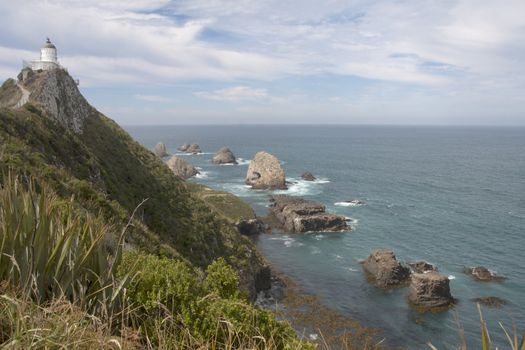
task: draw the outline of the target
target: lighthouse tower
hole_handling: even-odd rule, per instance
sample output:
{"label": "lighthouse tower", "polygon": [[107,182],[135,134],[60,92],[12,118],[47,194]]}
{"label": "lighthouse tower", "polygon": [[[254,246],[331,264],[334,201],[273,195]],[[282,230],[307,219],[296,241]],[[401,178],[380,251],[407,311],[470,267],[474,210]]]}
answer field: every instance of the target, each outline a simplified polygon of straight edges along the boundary
{"label": "lighthouse tower", "polygon": [[40,60],[36,60],[31,62],[30,66],[32,70],[50,70],[60,68],[57,58],[57,50],[55,46],[48,37],[40,51]]}

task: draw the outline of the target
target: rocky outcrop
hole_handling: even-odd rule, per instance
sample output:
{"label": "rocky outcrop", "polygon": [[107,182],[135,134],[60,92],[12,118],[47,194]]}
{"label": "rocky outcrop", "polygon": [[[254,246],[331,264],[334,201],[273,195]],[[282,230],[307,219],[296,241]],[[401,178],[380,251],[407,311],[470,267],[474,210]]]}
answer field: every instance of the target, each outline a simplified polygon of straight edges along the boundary
{"label": "rocky outcrop", "polygon": [[274,156],[266,152],[262,151],[257,153],[249,165],[245,181],[247,185],[251,185],[255,189],[286,189],[286,183],[284,171],[280,164],[279,160]]}
{"label": "rocky outcrop", "polygon": [[272,278],[271,270],[269,266],[263,266],[258,272],[255,277],[255,288],[256,292],[265,291],[270,289],[271,287],[271,276]]}
{"label": "rocky outcrop", "polygon": [[418,261],[407,264],[411,267],[411,268],[414,273],[422,273],[437,272],[438,268],[435,266],[425,261]]}
{"label": "rocky outcrop", "polygon": [[499,276],[485,267],[481,266],[476,266],[478,267],[468,267],[464,268],[464,272],[467,274],[471,275],[475,280],[485,282],[495,281],[496,282],[500,282],[506,279],[505,277],[501,276]]}
{"label": "rocky outcrop", "polygon": [[231,150],[227,147],[221,147],[223,148],[219,149],[212,159],[212,163],[217,164],[237,164],[236,158]]}
{"label": "rocky outcrop", "polygon": [[480,297],[472,299],[475,302],[483,305],[486,306],[494,308],[499,308],[508,303],[507,302],[507,301],[498,297],[493,296],[489,296],[487,297]]}
{"label": "rocky outcrop", "polygon": [[98,114],[98,113],[86,100],[81,94],[74,79],[64,69],[55,69],[47,71],[31,71],[23,70],[19,75],[19,81],[10,80],[5,83],[1,90],[6,91],[0,94],[0,105],[10,108],[13,107],[20,107],[24,101],[33,104],[44,112],[45,116],[55,121],[62,126],[77,134],[81,133],[86,119]]}
{"label": "rocky outcrop", "polygon": [[412,275],[411,279],[410,288],[408,299],[413,305],[427,309],[431,309],[445,307],[452,305],[454,303],[454,299],[451,294],[449,284],[449,279],[445,276],[436,272],[431,272],[429,273],[421,274],[417,273]]}
{"label": "rocky outcrop", "polygon": [[173,155],[167,162],[168,167],[172,170],[175,175],[183,179],[187,179],[198,174],[199,174],[198,170],[185,160],[180,157]]}
{"label": "rocky outcrop", "polygon": [[266,233],[268,229],[267,225],[260,219],[255,218],[253,219],[246,219],[238,221],[235,225],[240,233],[244,235],[251,236]]}
{"label": "rocky outcrop", "polygon": [[410,276],[410,270],[398,262],[395,255],[392,250],[386,249],[374,250],[363,263],[363,267],[371,279],[377,286],[385,288],[386,287],[396,286],[407,282]]}
{"label": "rocky outcrop", "polygon": [[184,151],[187,153],[195,154],[202,153],[202,152],[199,145],[197,144],[192,144]]}
{"label": "rocky outcrop", "polygon": [[315,181],[316,179],[316,178],[311,172],[305,171],[301,176],[302,179],[306,181]]}
{"label": "rocky outcrop", "polygon": [[283,195],[271,196],[271,205],[270,210],[273,215],[286,231],[293,232],[331,232],[348,230],[349,228],[345,217],[325,212],[325,206],[320,203],[299,198]]}
{"label": "rocky outcrop", "polygon": [[162,158],[167,156],[168,155],[165,144],[161,142],[157,143],[154,149],[154,153],[159,157]]}
{"label": "rocky outcrop", "polygon": [[190,144],[186,144],[188,143],[184,144],[180,146],[177,148],[179,151],[186,152],[187,150],[190,146]]}

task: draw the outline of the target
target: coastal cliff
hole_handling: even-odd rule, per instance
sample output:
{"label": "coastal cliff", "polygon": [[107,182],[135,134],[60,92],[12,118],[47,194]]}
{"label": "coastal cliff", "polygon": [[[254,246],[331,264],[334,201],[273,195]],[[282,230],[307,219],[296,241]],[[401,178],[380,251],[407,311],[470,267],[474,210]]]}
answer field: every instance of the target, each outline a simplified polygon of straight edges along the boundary
{"label": "coastal cliff", "polygon": [[[0,126],[0,158],[1,174],[11,170],[35,177],[39,181],[49,185],[65,199],[73,195],[84,209],[94,213],[101,211],[108,222],[117,222],[122,228],[138,205],[145,200],[135,215],[135,222],[128,235],[127,244],[154,254],[181,258],[200,268],[204,268],[216,259],[222,257],[238,271],[241,288],[254,298],[256,293],[256,281],[261,273],[267,273],[266,264],[252,242],[238,233],[222,212],[207,204],[183,181],[177,178],[159,158],[136,142],[118,125],[91,106],[80,93],[73,79],[65,70],[56,69],[49,71],[31,71],[18,81],[8,80],[0,90]],[[29,92],[28,101],[21,107],[15,108],[24,90]]]}

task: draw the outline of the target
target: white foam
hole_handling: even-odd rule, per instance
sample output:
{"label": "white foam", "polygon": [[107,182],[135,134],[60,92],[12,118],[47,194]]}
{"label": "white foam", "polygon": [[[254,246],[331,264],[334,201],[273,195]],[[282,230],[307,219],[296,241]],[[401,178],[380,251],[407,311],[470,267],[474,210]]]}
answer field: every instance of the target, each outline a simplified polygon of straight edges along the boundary
{"label": "white foam", "polygon": [[317,185],[324,184],[330,182],[330,181],[326,179],[322,179],[314,181],[308,181],[300,179],[288,178],[289,183],[288,185],[288,189],[282,190],[273,191],[273,193],[278,194],[285,194],[298,196],[302,196],[313,195],[321,193],[322,189]]}
{"label": "white foam", "polygon": [[250,160],[246,160],[242,158],[237,158],[238,165],[247,165],[252,161]]}
{"label": "white foam", "polygon": [[195,175],[196,178],[203,179],[209,178],[209,174],[211,173],[205,171],[199,170],[199,173]]}
{"label": "white foam", "polygon": [[448,278],[449,280],[453,280],[457,278],[453,275],[449,275]]}
{"label": "white foam", "polygon": [[347,207],[358,207],[363,205],[365,204],[357,200],[352,200],[350,201],[343,201],[334,203],[334,205],[338,206]]}
{"label": "white foam", "polygon": [[287,235],[282,236],[269,238],[272,240],[284,241],[283,242],[283,244],[287,247],[299,247],[304,245],[303,243],[299,242]]}
{"label": "white foam", "polygon": [[313,237],[317,240],[320,240],[326,237],[325,235],[321,234],[317,234]]}
{"label": "white foam", "polygon": [[349,267],[346,269],[352,272],[356,272],[359,270],[351,267]]}

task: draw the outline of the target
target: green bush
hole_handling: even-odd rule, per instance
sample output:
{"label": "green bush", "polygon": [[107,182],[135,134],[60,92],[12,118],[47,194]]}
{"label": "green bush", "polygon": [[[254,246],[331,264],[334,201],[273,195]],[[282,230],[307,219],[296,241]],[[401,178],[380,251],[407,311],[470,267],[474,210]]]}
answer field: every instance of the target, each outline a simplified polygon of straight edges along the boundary
{"label": "green bush", "polygon": [[119,268],[119,274],[130,273],[135,276],[128,285],[127,294],[132,304],[140,315],[136,320],[144,337],[149,339],[155,346],[184,348],[200,344],[205,347],[210,344],[217,348],[266,348],[275,349],[302,348],[311,346],[298,341],[294,331],[286,321],[277,321],[271,312],[254,307],[244,300],[239,298],[238,277],[235,272],[222,258],[209,265],[204,278],[199,278],[199,272],[192,269],[184,262],[137,252],[129,252],[124,255],[123,261]]}
{"label": "green bush", "polygon": [[204,288],[209,293],[214,293],[223,298],[239,298],[239,280],[238,276],[232,267],[227,264],[223,258],[219,258],[207,267],[206,272],[206,277],[204,281]]}

